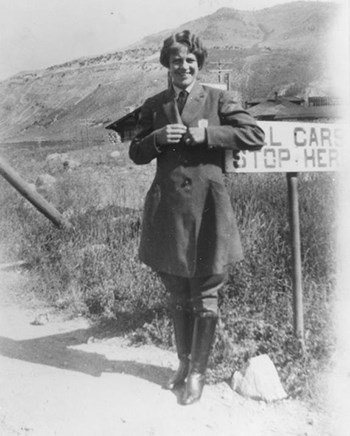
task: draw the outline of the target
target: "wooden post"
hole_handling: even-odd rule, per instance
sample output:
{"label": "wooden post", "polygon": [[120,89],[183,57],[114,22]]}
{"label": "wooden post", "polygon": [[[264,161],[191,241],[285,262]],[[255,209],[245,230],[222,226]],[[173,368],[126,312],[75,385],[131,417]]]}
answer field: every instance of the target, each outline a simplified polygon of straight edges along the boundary
{"label": "wooden post", "polygon": [[56,226],[60,228],[71,228],[71,224],[65,220],[63,216],[49,203],[39,194],[31,188],[25,180],[6,162],[0,157],[0,174],[25,198],[30,202],[46,217]]}
{"label": "wooden post", "polygon": [[294,325],[294,332],[296,336],[301,342],[303,346],[304,340],[303,302],[302,281],[301,250],[300,235],[299,205],[297,183],[297,178],[298,174],[295,172],[289,172],[287,175],[288,191],[289,211],[291,235],[292,258],[293,268],[293,303]]}

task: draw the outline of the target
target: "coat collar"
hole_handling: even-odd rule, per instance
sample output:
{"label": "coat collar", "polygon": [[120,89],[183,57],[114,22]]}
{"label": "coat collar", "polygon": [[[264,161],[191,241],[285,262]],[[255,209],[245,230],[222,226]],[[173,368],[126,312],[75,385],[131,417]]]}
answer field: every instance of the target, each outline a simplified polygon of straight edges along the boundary
{"label": "coat collar", "polygon": [[175,97],[175,93],[172,88],[168,89],[164,95],[163,109],[170,123],[176,123],[188,125],[195,119],[202,110],[205,100],[206,94],[205,90],[199,82],[196,82],[191,91],[187,99],[185,106],[180,117],[176,102]]}

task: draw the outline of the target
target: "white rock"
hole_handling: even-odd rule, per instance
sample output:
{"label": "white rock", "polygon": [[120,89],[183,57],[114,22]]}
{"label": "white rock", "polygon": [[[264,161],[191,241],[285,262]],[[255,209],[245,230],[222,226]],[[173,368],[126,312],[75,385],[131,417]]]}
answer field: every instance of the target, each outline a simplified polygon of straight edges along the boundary
{"label": "white rock", "polygon": [[49,317],[47,313],[43,313],[45,314],[40,314],[35,317],[35,318],[30,324],[39,326],[44,325],[49,321]]}
{"label": "white rock", "polygon": [[69,159],[69,157],[67,153],[52,153],[47,156],[45,160],[47,161],[45,162],[59,161],[63,163],[64,161]]}
{"label": "white rock", "polygon": [[67,153],[55,153],[48,155],[46,158],[46,166],[50,172],[56,172],[61,171],[64,169],[69,170],[74,169],[80,166],[80,162],[77,161],[73,159],[71,159]]}
{"label": "white rock", "polygon": [[77,168],[81,165],[80,162],[77,161],[72,159],[67,159],[63,161],[63,168],[71,170]]}
{"label": "white rock", "polygon": [[37,190],[36,189],[36,187],[34,183],[28,183],[28,187],[33,191]]}
{"label": "white rock", "polygon": [[113,151],[110,155],[110,157],[114,159],[118,159],[119,158],[121,154],[120,152],[116,150],[117,151]]}
{"label": "white rock", "polygon": [[269,402],[283,399],[287,397],[287,395],[282,386],[276,369],[268,355],[264,354],[250,359],[242,370],[234,373],[232,381],[232,388],[238,393],[246,397],[258,400],[263,400]]}
{"label": "white rock", "polygon": [[42,187],[44,186],[49,187],[53,186],[56,182],[56,178],[52,176],[49,174],[42,174],[38,176],[35,182],[35,185],[38,189],[38,187]]}

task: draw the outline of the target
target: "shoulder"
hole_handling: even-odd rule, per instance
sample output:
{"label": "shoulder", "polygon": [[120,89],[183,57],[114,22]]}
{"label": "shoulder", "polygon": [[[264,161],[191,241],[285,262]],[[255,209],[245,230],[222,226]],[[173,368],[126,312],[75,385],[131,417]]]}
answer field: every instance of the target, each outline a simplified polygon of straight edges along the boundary
{"label": "shoulder", "polygon": [[140,116],[140,120],[150,119],[153,117],[153,113],[158,110],[158,108],[164,98],[164,96],[166,92],[166,90],[163,91],[158,93],[147,98],[146,99],[141,106]]}
{"label": "shoulder", "polygon": [[149,97],[145,100],[144,105],[156,105],[161,103],[169,96],[169,92],[171,92],[167,89],[164,90],[156,94]]}
{"label": "shoulder", "polygon": [[202,87],[205,93],[207,93],[209,97],[222,101],[234,100],[233,95],[230,91],[217,88],[213,86],[207,85],[202,85]]}
{"label": "shoulder", "polygon": [[164,90],[160,92],[147,98],[144,102],[141,107],[140,113],[139,120],[140,123],[145,122],[151,122],[153,118],[154,114],[154,113],[158,111],[160,106],[165,103],[168,93],[169,95],[169,90]]}
{"label": "shoulder", "polygon": [[224,92],[223,90],[215,87],[216,86],[211,86],[207,84],[201,84],[202,87],[207,93],[215,95],[219,95],[223,92]]}
{"label": "shoulder", "polygon": [[223,95],[230,94],[230,91],[229,91],[215,87],[214,83],[213,86],[206,84],[201,84],[202,87],[205,91],[206,92],[211,95],[217,96],[219,97]]}
{"label": "shoulder", "polygon": [[237,101],[233,92],[228,90],[219,89],[209,85],[202,85],[204,92],[206,92],[209,98],[218,103],[219,109],[224,108],[224,109],[228,106],[230,107],[235,106],[239,106],[239,103]]}

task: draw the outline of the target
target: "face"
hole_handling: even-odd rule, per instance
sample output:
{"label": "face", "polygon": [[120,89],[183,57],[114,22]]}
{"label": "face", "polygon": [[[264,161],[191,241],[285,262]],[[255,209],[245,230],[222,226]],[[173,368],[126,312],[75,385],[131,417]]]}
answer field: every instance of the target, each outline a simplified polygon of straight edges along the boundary
{"label": "face", "polygon": [[174,85],[181,89],[185,89],[195,81],[198,75],[199,69],[197,59],[193,53],[189,53],[187,47],[183,45],[179,45],[175,50],[171,52],[169,60],[169,71]]}

